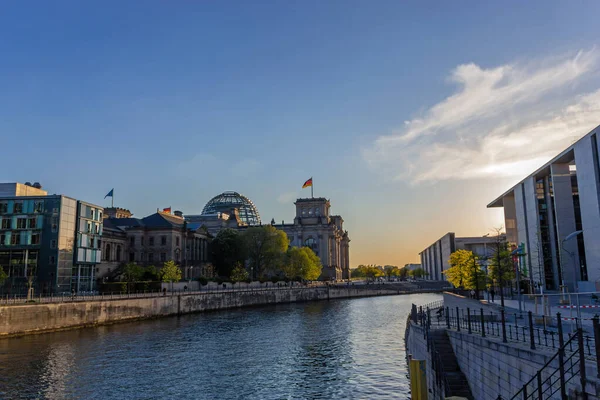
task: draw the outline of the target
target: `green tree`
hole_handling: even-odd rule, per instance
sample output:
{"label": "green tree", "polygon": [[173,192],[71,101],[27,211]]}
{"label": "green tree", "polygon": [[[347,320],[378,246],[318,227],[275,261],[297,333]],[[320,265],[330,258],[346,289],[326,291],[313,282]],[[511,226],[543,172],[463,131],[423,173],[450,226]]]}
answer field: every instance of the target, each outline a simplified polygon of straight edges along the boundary
{"label": "green tree", "polygon": [[144,274],[144,268],[140,266],[133,262],[130,262],[124,266],[122,275],[123,281],[130,283],[137,282],[141,280]]}
{"label": "green tree", "polygon": [[479,298],[479,290],[484,289],[486,284],[486,275],[479,262],[479,258],[472,252],[464,249],[460,249],[451,254],[449,262],[451,267],[443,272],[446,276],[447,280],[455,287],[476,291],[477,298]]}
{"label": "green tree", "polygon": [[421,278],[427,275],[427,272],[422,268],[415,268],[415,269],[408,272],[411,277],[416,278],[416,279]]}
{"label": "green tree", "polygon": [[388,265],[384,266],[384,273],[388,280],[389,281],[390,281],[392,276],[399,276],[400,274],[400,269],[396,266],[391,265]]}
{"label": "green tree", "polygon": [[502,241],[500,234],[497,234],[496,247],[493,255],[490,261],[489,268],[489,276],[493,284],[499,288],[502,308],[504,306],[504,287],[515,279],[515,271],[513,259],[509,243]]}
{"label": "green tree", "polygon": [[257,276],[263,279],[269,273],[275,273],[281,270],[283,263],[285,253],[289,245],[289,241],[285,232],[277,229],[270,225],[265,226],[251,227],[244,232],[243,236],[252,273],[250,278],[253,279]]}
{"label": "green tree", "polygon": [[405,267],[399,269],[399,278],[403,280],[406,279],[409,274],[409,270]]}
{"label": "green tree", "polygon": [[7,273],[5,272],[2,266],[0,266],[0,286],[4,284],[8,277]]}
{"label": "green tree", "polygon": [[171,283],[180,281],[182,276],[182,272],[178,265],[177,266],[173,260],[164,263],[162,268],[160,272],[161,281],[164,282],[171,282]]}
{"label": "green tree", "polygon": [[286,256],[286,261],[281,268],[287,278],[290,279],[317,280],[322,271],[322,267],[320,259],[313,251],[313,250],[307,247],[292,247],[288,249]]}
{"label": "green tree", "polygon": [[158,279],[159,275],[159,273],[157,269],[154,265],[151,265],[144,268],[144,273],[142,279],[146,281],[154,281]]}
{"label": "green tree", "polygon": [[246,258],[246,247],[242,236],[237,231],[227,228],[218,232],[215,238],[210,242],[210,250],[213,263],[219,276],[226,277],[230,276],[234,268],[239,264],[243,264]]}
{"label": "green tree", "polygon": [[241,263],[237,263],[232,270],[230,276],[230,280],[235,283],[238,282],[246,281],[249,277],[249,275],[246,269],[245,269]]}

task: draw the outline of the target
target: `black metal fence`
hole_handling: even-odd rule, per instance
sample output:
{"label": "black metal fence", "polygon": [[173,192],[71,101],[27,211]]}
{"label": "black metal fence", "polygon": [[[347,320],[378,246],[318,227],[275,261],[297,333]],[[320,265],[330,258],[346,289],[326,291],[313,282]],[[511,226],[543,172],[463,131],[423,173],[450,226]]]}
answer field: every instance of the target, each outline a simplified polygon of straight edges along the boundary
{"label": "black metal fence", "polygon": [[[441,387],[444,385],[442,370],[436,367],[441,361],[435,351],[434,342],[429,340],[431,329],[446,329],[469,334],[498,338],[505,343],[527,344],[530,349],[543,348],[557,352],[511,399],[536,399],[540,400],[549,398],[560,390],[562,399],[566,399],[566,384],[578,375],[582,389],[587,381],[585,366],[586,359],[595,360],[600,376],[600,320],[597,315],[593,320],[594,336],[586,335],[581,327],[572,332],[564,332],[561,314],[557,313],[555,318],[544,317],[544,328],[535,327],[532,313],[528,312],[526,321],[519,325],[518,315],[513,315],[515,323],[509,323],[504,310],[500,309],[500,315],[492,313],[485,314],[483,308],[476,310],[444,307],[442,300],[419,307],[412,305],[411,318],[413,322],[423,326],[428,345],[428,350],[432,350],[432,367],[436,375],[436,384]],[[588,399],[584,389],[580,395],[583,400]]]}

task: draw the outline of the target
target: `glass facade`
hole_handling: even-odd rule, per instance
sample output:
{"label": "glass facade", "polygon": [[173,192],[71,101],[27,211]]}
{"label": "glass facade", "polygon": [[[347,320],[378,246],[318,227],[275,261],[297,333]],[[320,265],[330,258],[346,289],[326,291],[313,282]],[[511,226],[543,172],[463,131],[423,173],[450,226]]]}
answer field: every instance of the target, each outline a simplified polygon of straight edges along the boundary
{"label": "glass facade", "polygon": [[539,221],[539,232],[538,236],[540,243],[540,248],[538,249],[538,260],[542,263],[544,274],[544,282],[546,289],[550,290],[555,289],[555,285],[553,269],[552,238],[550,233],[551,225],[552,202],[548,205],[546,193],[551,193],[551,181],[544,177],[536,181],[536,192]]}
{"label": "glass facade", "polygon": [[240,219],[248,225],[260,225],[261,222],[259,213],[255,205],[246,197],[236,192],[229,191],[231,192],[225,192],[214,197],[206,204],[202,212],[202,215],[213,215],[219,213],[229,213],[234,209],[238,209]]}
{"label": "glass facade", "polygon": [[[0,266],[8,275],[8,279],[0,289],[0,294],[25,294],[30,282],[36,294],[65,293],[73,291],[94,290],[94,265],[100,261],[99,243],[102,227],[101,209],[64,196],[41,196],[39,197],[14,197],[0,199]],[[91,239],[80,235],[78,218],[86,221],[83,225],[87,229],[90,220]],[[85,250],[83,263],[76,258],[81,247]],[[83,205],[84,217],[78,217],[78,204]]]}

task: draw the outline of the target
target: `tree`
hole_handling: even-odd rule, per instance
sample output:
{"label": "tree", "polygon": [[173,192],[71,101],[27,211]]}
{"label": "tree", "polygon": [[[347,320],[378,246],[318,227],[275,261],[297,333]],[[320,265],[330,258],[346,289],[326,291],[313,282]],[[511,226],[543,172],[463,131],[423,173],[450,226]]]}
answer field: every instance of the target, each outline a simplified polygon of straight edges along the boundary
{"label": "tree", "polygon": [[0,266],[0,286],[4,284],[4,283],[8,277],[7,273],[4,270],[2,266]]}
{"label": "tree", "polygon": [[286,256],[286,261],[281,268],[287,278],[290,279],[317,280],[322,271],[322,265],[319,257],[308,247],[292,247],[288,249]]}
{"label": "tree", "polygon": [[460,249],[451,254],[449,262],[451,266],[443,272],[446,276],[448,281],[455,287],[476,291],[477,298],[479,298],[479,290],[484,288],[486,283],[486,275],[479,262],[479,258],[471,251]]}
{"label": "tree", "polygon": [[515,278],[515,273],[514,264],[509,243],[502,241],[500,229],[496,229],[497,233],[496,240],[496,248],[489,266],[489,272],[490,278],[495,285],[497,285],[500,291],[501,302],[501,306],[504,307],[504,287],[508,282],[512,282]]}
{"label": "tree", "polygon": [[392,276],[400,276],[400,269],[396,266],[391,265],[387,265],[385,266],[384,267],[384,273],[388,280],[389,281],[390,281]]}
{"label": "tree", "polygon": [[124,266],[123,270],[122,277],[125,282],[131,283],[135,282],[140,281],[143,276],[145,272],[143,267],[140,266],[133,262],[130,262]]}
{"label": "tree", "polygon": [[231,275],[233,269],[239,264],[243,264],[246,258],[246,249],[244,241],[241,235],[237,231],[227,228],[220,231],[212,241],[210,245],[211,254],[213,262],[219,276],[227,277]]}
{"label": "tree", "polygon": [[270,225],[265,226],[251,227],[244,232],[243,237],[251,267],[252,274],[251,279],[257,276],[263,278],[268,273],[273,273],[280,269],[286,251],[289,245],[289,241],[285,232],[277,229]]}
{"label": "tree", "polygon": [[238,282],[245,281],[248,279],[249,275],[247,271],[243,266],[241,263],[237,263],[232,270],[230,276],[230,280],[235,283]]}
{"label": "tree", "polygon": [[409,274],[409,270],[405,267],[399,269],[399,275],[398,275],[401,280],[402,280],[406,279]]}
{"label": "tree", "polygon": [[180,281],[182,277],[182,272],[178,265],[176,265],[172,260],[164,263],[164,264],[160,272],[161,280],[163,282],[169,282],[174,283],[172,282]]}
{"label": "tree", "polygon": [[409,271],[409,275],[414,278],[419,278],[423,277],[427,275],[427,272],[422,268],[416,268],[413,270]]}
{"label": "tree", "polygon": [[159,274],[157,268],[153,265],[151,265],[144,268],[144,274],[142,278],[143,280],[148,281],[155,281],[159,276]]}

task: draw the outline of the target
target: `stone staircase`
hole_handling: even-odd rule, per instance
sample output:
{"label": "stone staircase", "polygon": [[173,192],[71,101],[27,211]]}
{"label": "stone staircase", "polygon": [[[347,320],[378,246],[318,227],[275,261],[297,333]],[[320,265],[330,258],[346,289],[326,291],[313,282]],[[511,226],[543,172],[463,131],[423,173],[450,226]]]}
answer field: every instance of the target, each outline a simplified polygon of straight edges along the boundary
{"label": "stone staircase", "polygon": [[433,330],[431,331],[432,348],[440,355],[439,359],[441,362],[441,372],[445,378],[450,393],[446,393],[446,397],[454,396],[463,397],[470,400],[475,399],[471,393],[467,379],[460,369],[446,330]]}

